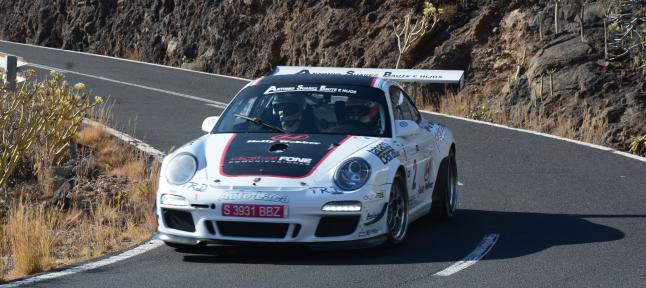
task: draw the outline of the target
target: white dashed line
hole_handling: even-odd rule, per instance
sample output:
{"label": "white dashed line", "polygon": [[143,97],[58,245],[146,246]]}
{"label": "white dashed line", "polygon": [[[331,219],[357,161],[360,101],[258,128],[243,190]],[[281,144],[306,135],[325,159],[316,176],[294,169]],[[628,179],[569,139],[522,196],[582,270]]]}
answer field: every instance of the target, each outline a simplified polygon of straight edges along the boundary
{"label": "white dashed line", "polygon": [[478,246],[468,255],[460,261],[450,266],[445,269],[434,274],[436,276],[449,276],[467,268],[475,264],[480,260],[490,251],[497,241],[499,237],[499,234],[487,234],[482,240]]}
{"label": "white dashed line", "polygon": [[28,285],[69,275],[77,273],[95,269],[121,261],[147,252],[163,245],[162,240],[151,240],[143,244],[114,256],[102,260],[96,261],[55,272],[48,273],[13,282],[5,284],[0,284],[0,288],[4,288],[17,287],[23,285]]}

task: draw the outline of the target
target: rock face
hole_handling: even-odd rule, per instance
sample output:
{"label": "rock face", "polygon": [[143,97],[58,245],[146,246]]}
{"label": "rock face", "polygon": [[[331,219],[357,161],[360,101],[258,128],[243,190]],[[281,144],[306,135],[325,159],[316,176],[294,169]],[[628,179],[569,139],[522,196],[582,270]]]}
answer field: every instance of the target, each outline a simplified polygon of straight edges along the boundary
{"label": "rock face", "polygon": [[[241,1],[153,0],[15,0],[0,2],[0,36],[8,40],[116,56],[250,78],[266,74],[276,65],[338,66],[353,67],[394,67],[398,53],[393,27],[409,11],[420,15],[424,1],[404,0],[347,1],[343,0],[245,0]],[[496,107],[506,115],[500,119],[477,113],[468,116],[551,132],[561,129],[555,119],[568,119],[573,137],[584,139],[591,119],[604,124],[605,139],[591,140],[623,149],[633,135],[646,134],[646,95],[643,76],[630,68],[627,60],[610,63],[604,60],[604,9],[601,4],[589,3],[584,7],[575,0],[561,0],[559,12],[559,32],[554,29],[554,1],[534,0],[477,0],[459,1],[457,17],[443,20],[404,56],[402,68],[467,69],[466,87],[459,95],[473,98],[470,105]],[[538,128],[523,117],[509,116],[533,114],[546,123]],[[583,23],[585,39],[580,38],[580,23]]]}

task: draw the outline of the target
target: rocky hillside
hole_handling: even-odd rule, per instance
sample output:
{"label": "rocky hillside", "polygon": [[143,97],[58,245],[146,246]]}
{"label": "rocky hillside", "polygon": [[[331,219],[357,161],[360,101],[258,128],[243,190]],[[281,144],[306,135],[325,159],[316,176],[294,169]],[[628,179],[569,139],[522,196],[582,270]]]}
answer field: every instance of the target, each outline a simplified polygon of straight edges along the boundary
{"label": "rocky hillside", "polygon": [[[603,28],[607,13],[635,12],[633,7],[615,7],[615,1],[560,0],[557,9],[555,0],[482,0],[433,1],[434,6],[456,11],[446,16],[404,55],[402,68],[463,69],[467,71],[466,87],[456,95],[427,96],[426,101],[439,111],[548,132],[625,149],[633,136],[646,134],[646,87],[643,74],[644,50],[634,49],[619,59],[608,60],[605,54],[604,31],[611,31],[611,40],[628,29],[622,22]],[[411,13],[415,18],[422,15],[424,0],[369,0],[358,1],[336,0],[227,0],[223,1],[171,0],[49,0],[0,1],[0,36],[8,40],[123,57],[245,77],[264,75],[275,65],[298,65],[364,67],[394,67],[399,52],[392,25],[401,23],[404,15]],[[610,42],[611,56],[620,49]]]}

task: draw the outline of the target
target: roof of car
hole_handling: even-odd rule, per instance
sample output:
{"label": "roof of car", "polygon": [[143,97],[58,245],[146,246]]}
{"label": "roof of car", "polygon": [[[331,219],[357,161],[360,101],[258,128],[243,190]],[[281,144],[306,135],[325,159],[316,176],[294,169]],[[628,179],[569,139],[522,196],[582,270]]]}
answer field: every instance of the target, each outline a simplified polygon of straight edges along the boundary
{"label": "roof of car", "polygon": [[349,85],[375,87],[381,79],[379,78],[365,76],[343,75],[298,74],[292,75],[280,75],[268,76],[255,80],[252,85],[271,85],[294,84],[326,84]]}

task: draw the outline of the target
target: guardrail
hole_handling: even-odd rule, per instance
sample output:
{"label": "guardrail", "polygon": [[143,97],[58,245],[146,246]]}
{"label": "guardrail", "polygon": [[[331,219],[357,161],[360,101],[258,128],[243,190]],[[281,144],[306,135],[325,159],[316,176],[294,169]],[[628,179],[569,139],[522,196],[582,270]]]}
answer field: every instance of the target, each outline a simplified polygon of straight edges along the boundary
{"label": "guardrail", "polygon": [[18,76],[18,73],[22,71],[25,63],[19,60],[17,56],[11,55],[0,55],[0,68],[5,70],[4,76],[2,80],[3,84],[8,90],[13,91],[16,89],[16,84],[26,80],[22,77]]}

